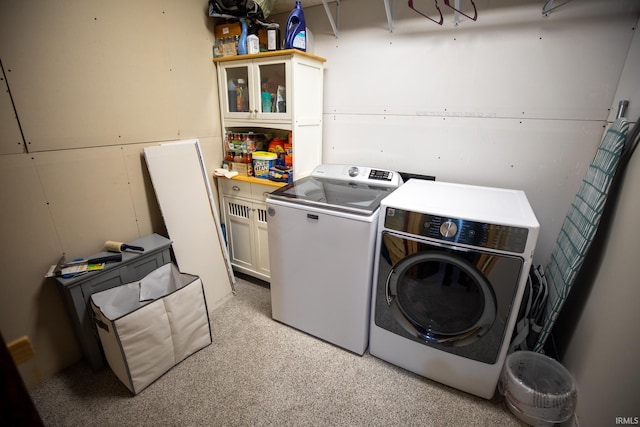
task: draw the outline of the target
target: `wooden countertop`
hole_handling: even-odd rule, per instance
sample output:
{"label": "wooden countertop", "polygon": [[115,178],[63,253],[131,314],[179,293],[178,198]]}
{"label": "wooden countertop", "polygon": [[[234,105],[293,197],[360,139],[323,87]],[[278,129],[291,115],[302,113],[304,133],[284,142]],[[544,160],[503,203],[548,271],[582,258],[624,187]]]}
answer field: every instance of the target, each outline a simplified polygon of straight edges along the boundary
{"label": "wooden countertop", "polygon": [[252,177],[237,175],[231,178],[227,178],[223,176],[215,175],[214,173],[213,177],[219,179],[227,179],[246,182],[271,186],[279,188],[288,184],[284,182],[278,182],[267,179]]}
{"label": "wooden countertop", "polygon": [[279,56],[292,55],[298,55],[319,61],[324,63],[327,59],[296,49],[286,49],[282,50],[278,50],[272,51],[262,52],[255,54],[248,54],[229,56],[213,58],[213,62],[222,62],[255,59]]}

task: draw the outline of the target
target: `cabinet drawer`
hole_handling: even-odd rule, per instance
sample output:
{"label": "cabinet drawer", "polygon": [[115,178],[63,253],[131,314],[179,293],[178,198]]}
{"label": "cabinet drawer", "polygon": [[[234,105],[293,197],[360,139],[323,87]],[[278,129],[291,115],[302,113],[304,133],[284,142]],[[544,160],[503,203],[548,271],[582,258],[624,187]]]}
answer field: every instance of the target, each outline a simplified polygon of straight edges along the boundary
{"label": "cabinet drawer", "polygon": [[113,269],[101,274],[96,274],[94,278],[82,284],[81,287],[83,295],[85,301],[88,302],[92,294],[123,285],[125,282],[122,277],[120,269]]}
{"label": "cabinet drawer", "polygon": [[259,184],[251,183],[251,187],[252,199],[262,201],[262,202],[266,201],[267,194],[277,189],[278,188],[270,185],[263,185]]}
{"label": "cabinet drawer", "polygon": [[230,196],[251,197],[251,184],[247,182],[232,180],[221,179],[220,181],[222,193]]}
{"label": "cabinet drawer", "polygon": [[[140,280],[147,275],[161,266],[167,263],[166,259],[170,259],[169,249],[151,256],[142,257],[139,260],[130,264],[125,267],[121,268],[121,275],[123,278],[123,283],[127,283]],[[165,256],[169,254],[169,257]]]}

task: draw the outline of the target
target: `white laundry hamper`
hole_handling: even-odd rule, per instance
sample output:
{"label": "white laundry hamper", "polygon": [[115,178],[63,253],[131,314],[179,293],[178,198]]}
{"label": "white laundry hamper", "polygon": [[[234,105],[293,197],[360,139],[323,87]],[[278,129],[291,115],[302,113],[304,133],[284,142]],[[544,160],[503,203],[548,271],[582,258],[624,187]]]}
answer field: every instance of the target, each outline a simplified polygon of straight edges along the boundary
{"label": "white laundry hamper", "polygon": [[548,427],[568,421],[573,415],[577,400],[577,390],[575,380],[569,371],[557,361],[545,355],[530,351],[517,351],[507,356],[501,374],[499,385],[499,392],[505,396],[505,401],[509,409],[516,417],[530,425],[538,427]]}
{"label": "white laundry hamper", "polygon": [[153,271],[139,281],[133,282],[91,295],[91,305],[98,332],[108,364],[116,375],[135,396],[175,365],[212,342],[210,325],[202,281],[198,276],[180,272],[174,264],[169,263]]}

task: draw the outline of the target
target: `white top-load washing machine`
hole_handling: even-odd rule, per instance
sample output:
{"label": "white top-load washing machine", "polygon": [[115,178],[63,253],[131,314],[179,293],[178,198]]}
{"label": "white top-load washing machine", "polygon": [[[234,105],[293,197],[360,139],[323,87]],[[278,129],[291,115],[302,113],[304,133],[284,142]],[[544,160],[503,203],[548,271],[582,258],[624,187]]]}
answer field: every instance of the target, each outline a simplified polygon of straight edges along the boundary
{"label": "white top-load washing machine", "polygon": [[540,226],[523,191],[429,181],[410,180],[381,202],[378,241],[373,286],[370,338],[370,354],[426,377],[488,399],[493,396],[506,355],[529,271]]}
{"label": "white top-load washing machine", "polygon": [[364,353],[368,346],[371,293],[377,225],[380,201],[403,183],[398,172],[357,166],[326,164],[316,167],[311,174],[269,194],[266,201],[270,259],[272,318],[281,322],[360,355]]}

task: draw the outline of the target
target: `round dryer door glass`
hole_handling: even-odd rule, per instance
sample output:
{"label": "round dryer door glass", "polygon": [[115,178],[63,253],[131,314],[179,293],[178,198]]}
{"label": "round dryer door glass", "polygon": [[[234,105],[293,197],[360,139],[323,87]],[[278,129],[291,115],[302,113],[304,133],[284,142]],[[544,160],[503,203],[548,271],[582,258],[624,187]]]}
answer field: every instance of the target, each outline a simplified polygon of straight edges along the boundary
{"label": "round dryer door glass", "polygon": [[496,314],[496,304],[493,292],[486,279],[475,266],[463,258],[444,251],[430,251],[418,253],[403,259],[394,266],[387,284],[387,302],[395,306],[394,313],[405,318],[400,322],[410,332],[418,337],[430,342],[453,345],[464,345],[484,335],[494,322]]}

